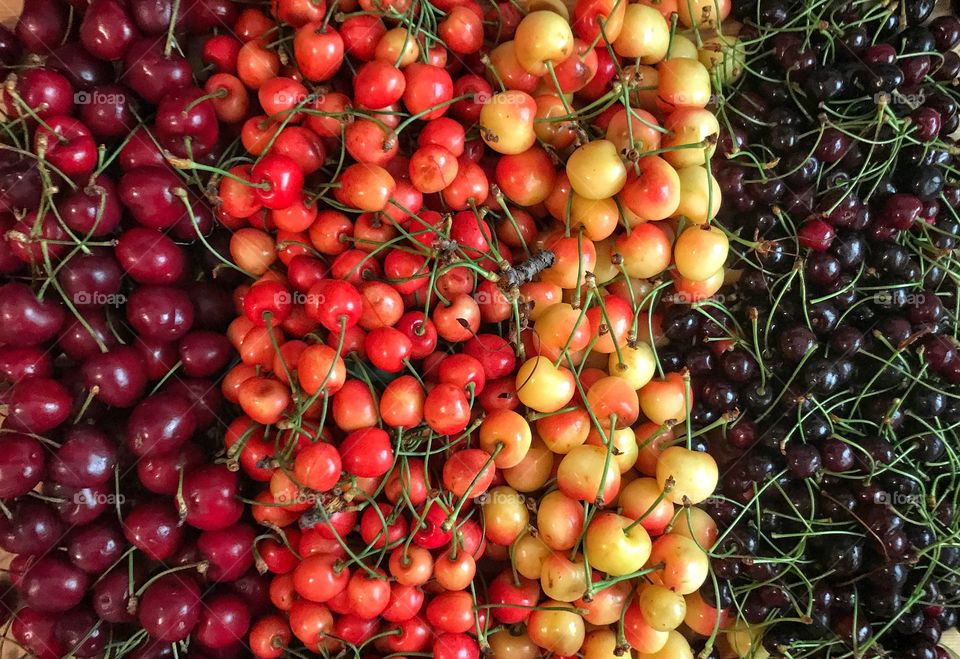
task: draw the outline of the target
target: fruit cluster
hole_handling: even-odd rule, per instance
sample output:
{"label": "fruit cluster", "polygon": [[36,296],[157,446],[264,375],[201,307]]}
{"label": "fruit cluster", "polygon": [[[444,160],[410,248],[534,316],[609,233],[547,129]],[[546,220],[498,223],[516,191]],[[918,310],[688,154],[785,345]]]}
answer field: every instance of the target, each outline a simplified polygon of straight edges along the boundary
{"label": "fruit cluster", "polygon": [[737,282],[722,291],[723,307],[677,307],[664,314],[662,329],[672,345],[659,353],[665,367],[688,368],[694,383],[693,427],[706,427],[736,410],[738,419],[707,438],[723,469],[719,494],[706,508],[723,529],[712,555],[717,584],[708,584],[705,599],[733,609],[749,625],[732,633],[733,644],[746,656],[891,656],[930,659],[946,656],[940,633],[957,625],[958,585],[956,424],[960,417],[955,263],[960,195],[955,175],[960,22],[954,15],[930,20],[934,2],[911,0],[888,12],[857,3],[837,3],[823,16],[777,1],[739,2],[734,15],[745,24],[738,34],[748,66],[717,108],[723,130],[713,169],[725,197],[717,222],[730,236]]}
{"label": "fruit cluster", "polygon": [[175,657],[173,643],[193,634],[191,656],[202,657],[242,636],[250,618],[268,605],[267,584],[254,568],[255,526],[243,521],[240,476],[208,458],[222,438],[226,411],[217,383],[234,355],[225,331],[233,316],[230,273],[223,271],[228,239],[218,229],[202,188],[167,164],[165,151],[216,160],[220,127],[214,115],[195,111],[194,71],[176,44],[210,35],[215,27],[236,19],[240,8],[221,0],[190,2],[174,25],[163,2],[101,0],[70,6],[57,0],[28,1],[14,31],[0,28],[0,56],[8,73],[0,99],[4,118],[0,160],[0,375],[3,416],[0,431],[0,547],[13,554],[6,593],[18,596],[2,612],[12,619],[7,640],[37,658],[118,656]]}

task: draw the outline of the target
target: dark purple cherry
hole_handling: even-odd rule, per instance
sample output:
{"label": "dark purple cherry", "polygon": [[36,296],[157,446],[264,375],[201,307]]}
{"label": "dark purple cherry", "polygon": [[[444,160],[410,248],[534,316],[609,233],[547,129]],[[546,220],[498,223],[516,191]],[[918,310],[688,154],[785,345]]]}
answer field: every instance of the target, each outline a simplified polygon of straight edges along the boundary
{"label": "dark purple cherry", "polygon": [[174,18],[174,0],[130,0],[129,5],[132,16],[138,28],[146,35],[165,35],[168,30],[171,20],[175,21],[178,28],[182,29],[182,24],[186,17],[188,4],[181,4]]}
{"label": "dark purple cherry", "polygon": [[236,523],[243,513],[243,504],[236,498],[238,486],[238,476],[223,465],[207,465],[191,470],[185,475],[183,485],[183,495],[187,508],[187,523],[201,530],[215,530],[224,529]]}
{"label": "dark purple cherry", "polygon": [[937,50],[942,53],[952,50],[960,41],[960,18],[952,15],[943,15],[933,20],[928,27],[934,39]]}
{"label": "dark purple cherry", "polygon": [[147,378],[152,381],[158,380],[169,374],[176,364],[177,358],[176,342],[170,341],[160,341],[138,337],[135,340],[134,346],[145,362]]}
{"label": "dark purple cherry", "polygon": [[62,541],[64,525],[53,509],[48,504],[33,498],[25,497],[18,500],[11,510],[12,517],[10,519],[0,515],[0,547],[13,554],[32,556],[44,555]]}
{"label": "dark purple cherry", "polygon": [[107,405],[124,408],[133,406],[141,399],[146,389],[147,383],[144,360],[137,350],[129,346],[119,346],[107,352],[93,355],[83,364],[82,371],[83,380],[90,391],[96,391],[96,395]]}
{"label": "dark purple cherry", "polygon": [[35,562],[19,580],[17,586],[23,600],[28,606],[41,611],[55,613],[66,611],[78,605],[84,599],[90,578],[80,569],[60,558],[53,556],[46,556]]}
{"label": "dark purple cherry", "polygon": [[225,367],[233,356],[233,349],[228,339],[223,334],[199,330],[190,332],[179,341],[179,355],[185,373],[192,377],[207,377],[215,375]]}
{"label": "dark purple cherry", "polygon": [[239,16],[240,9],[233,0],[198,0],[189,4],[187,16],[187,24],[189,29],[193,34],[208,32],[214,28],[225,25],[233,25]]}
{"label": "dark purple cherry", "polygon": [[191,329],[194,316],[193,306],[189,295],[185,290],[167,286],[141,286],[131,294],[126,307],[127,322],[143,337],[159,341],[171,341],[179,339]]}
{"label": "dark purple cherry", "polygon": [[16,346],[28,346],[43,343],[55,337],[64,323],[65,313],[62,306],[50,297],[40,301],[26,284],[18,283],[8,283],[0,287],[0,343]]}
{"label": "dark purple cherry", "polygon": [[116,443],[100,430],[91,426],[75,426],[68,431],[64,442],[50,461],[49,472],[51,478],[63,484],[78,487],[104,484],[111,480],[118,460]]}
{"label": "dark purple cherry", "polygon": [[50,67],[64,74],[76,89],[89,90],[96,86],[113,82],[115,75],[113,68],[110,64],[93,56],[78,42],[71,42],[56,49],[46,63]]}
{"label": "dark purple cherry", "polygon": [[845,442],[832,438],[824,441],[821,452],[824,468],[830,471],[841,473],[849,470],[855,465],[855,457],[853,449]]}
{"label": "dark purple cherry", "polygon": [[816,346],[816,339],[813,333],[809,331],[806,327],[796,326],[786,330],[781,335],[778,342],[781,352],[786,359],[793,362],[799,362],[803,357],[808,352]]}
{"label": "dark purple cherry", "polygon": [[153,285],[172,284],[180,280],[186,270],[186,258],[183,249],[166,235],[148,228],[134,227],[121,234],[116,246],[116,256],[124,270],[140,283]]}
{"label": "dark purple cherry", "polygon": [[156,500],[139,504],[128,513],[123,521],[123,533],[127,540],[151,560],[164,561],[170,558],[180,547],[183,537],[183,531],[177,511],[169,500]]}
{"label": "dark purple cherry", "polygon": [[208,578],[222,582],[233,581],[241,576],[254,565],[253,547],[256,534],[248,524],[239,523],[224,529],[211,531],[204,531],[197,540],[197,547],[202,555],[210,564],[207,573]]}
{"label": "dark purple cherry", "polygon": [[67,554],[72,564],[87,573],[99,576],[120,559],[127,547],[123,534],[114,519],[104,518],[92,524],[77,528],[71,535],[67,543]]}
{"label": "dark purple cherry", "polygon": [[0,61],[3,65],[10,66],[14,64],[19,60],[22,50],[20,42],[12,30],[5,26],[0,26]]}
{"label": "dark purple cherry", "polygon": [[70,13],[67,5],[59,0],[31,0],[23,4],[23,8],[15,28],[16,35],[20,42],[27,51],[45,56],[52,50],[60,46],[67,34]]}
{"label": "dark purple cherry", "polygon": [[138,606],[138,619],[141,625],[154,639],[170,643],[185,639],[197,624],[201,608],[199,588],[194,580],[183,572],[167,574],[153,582],[144,593]]}
{"label": "dark purple cherry", "polygon": [[68,193],[58,205],[61,217],[66,225],[77,234],[98,237],[112,233],[120,223],[122,212],[115,183],[104,175],[99,175],[90,185]]}
{"label": "dark purple cherry", "polygon": [[191,286],[192,296],[195,308],[194,328],[221,332],[225,330],[235,315],[234,303],[228,290],[221,286],[209,281],[202,281]]}
{"label": "dark purple cherry", "polygon": [[127,423],[126,445],[135,455],[142,457],[175,451],[191,438],[197,427],[196,417],[188,400],[181,396],[168,393],[157,393],[145,399],[136,406],[131,413]]}
{"label": "dark purple cherry", "polygon": [[142,98],[152,104],[158,104],[167,95],[193,84],[191,64],[184,58],[175,54],[165,57],[163,50],[163,42],[150,38],[135,41],[127,53],[124,64],[125,75],[122,81]]}
{"label": "dark purple cherry", "polygon": [[83,605],[69,611],[57,617],[55,633],[62,646],[69,649],[69,655],[83,659],[91,657],[101,656],[109,636],[109,631],[101,622],[92,610]]}
{"label": "dark purple cherry", "polygon": [[786,452],[787,467],[790,473],[799,478],[807,478],[815,475],[821,467],[821,457],[819,452],[814,446],[807,444],[790,443],[787,447]]}
{"label": "dark purple cherry", "polygon": [[66,421],[70,414],[72,401],[69,393],[59,381],[47,378],[29,377],[15,384],[10,391],[5,429],[38,434],[42,434],[57,427]]}

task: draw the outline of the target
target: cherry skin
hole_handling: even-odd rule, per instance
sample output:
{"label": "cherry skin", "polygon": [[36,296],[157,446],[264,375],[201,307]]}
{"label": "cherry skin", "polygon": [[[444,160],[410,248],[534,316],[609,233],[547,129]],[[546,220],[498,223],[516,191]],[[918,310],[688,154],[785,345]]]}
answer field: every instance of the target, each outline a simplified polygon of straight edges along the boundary
{"label": "cherry skin", "polygon": [[186,520],[188,524],[202,530],[218,530],[226,528],[237,522],[243,513],[244,505],[236,498],[239,476],[222,465],[209,465],[197,468],[185,474],[183,481],[183,495],[187,510]]}
{"label": "cherry skin", "polygon": [[138,605],[138,619],[142,627],[147,630],[151,637],[160,641],[173,642],[181,640],[187,637],[199,621],[201,605],[199,588],[192,578],[175,573],[161,577],[150,585],[144,593]]}

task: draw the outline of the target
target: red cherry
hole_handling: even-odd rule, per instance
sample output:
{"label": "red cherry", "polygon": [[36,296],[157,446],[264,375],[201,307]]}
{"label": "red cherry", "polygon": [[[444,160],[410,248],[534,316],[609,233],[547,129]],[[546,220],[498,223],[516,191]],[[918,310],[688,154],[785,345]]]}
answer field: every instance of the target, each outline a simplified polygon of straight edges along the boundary
{"label": "red cherry", "polygon": [[253,167],[251,171],[251,182],[256,185],[265,187],[256,187],[256,195],[264,207],[271,209],[284,209],[301,200],[304,178],[303,174],[296,162],[287,156],[271,154],[263,157]]}

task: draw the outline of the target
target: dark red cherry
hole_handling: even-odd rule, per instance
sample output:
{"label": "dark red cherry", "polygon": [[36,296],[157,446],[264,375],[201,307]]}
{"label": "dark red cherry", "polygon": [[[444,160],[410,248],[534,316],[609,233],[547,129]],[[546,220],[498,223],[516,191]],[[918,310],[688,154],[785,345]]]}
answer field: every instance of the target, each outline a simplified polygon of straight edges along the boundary
{"label": "dark red cherry", "polygon": [[182,277],[186,268],[186,258],[183,249],[166,235],[155,230],[139,227],[134,227],[121,234],[116,246],[116,256],[124,270],[140,283],[149,284],[173,284]]}
{"label": "dark red cherry", "polygon": [[247,602],[241,597],[234,593],[225,592],[215,594],[204,599],[198,625],[194,633],[194,637],[202,646],[215,649],[226,648],[236,644],[238,639],[245,638],[250,622],[251,614]]}
{"label": "dark red cherry", "polygon": [[30,52],[45,55],[59,46],[66,36],[69,25],[69,8],[59,0],[31,0],[22,4],[23,8],[15,28],[16,36],[25,49]]}
{"label": "dark red cherry", "polygon": [[[172,19],[179,28],[184,21],[189,3],[176,3],[172,0],[129,0],[130,12],[137,26],[144,34],[157,36],[166,34]],[[180,5],[174,18],[174,4]]]}
{"label": "dark red cherry", "polygon": [[117,338],[110,329],[105,313],[102,309],[89,308],[79,311],[80,318],[73,317],[68,320],[58,340],[59,348],[70,358],[79,361],[84,360],[100,353],[102,344],[108,350],[119,344]]}
{"label": "dark red cherry", "polygon": [[[40,202],[43,185],[38,168],[30,164],[24,159],[0,170],[0,211],[6,212],[21,211],[30,211],[36,209]],[[6,242],[10,245],[9,237]]]}
{"label": "dark red cherry", "polygon": [[127,89],[118,85],[111,84],[96,87],[89,91],[77,93],[80,118],[96,137],[100,140],[123,137],[130,133],[137,124],[133,108],[133,97]]}
{"label": "dark red cherry", "polygon": [[232,346],[226,337],[218,333],[199,330],[195,330],[184,336],[179,343],[179,356],[184,372],[191,377],[210,377],[221,371],[228,363],[234,354]]}
{"label": "dark red cherry", "polygon": [[16,347],[3,345],[0,349],[0,377],[8,382],[15,382],[27,377],[51,377],[53,370],[52,357],[50,353],[37,346]]}
{"label": "dark red cherry", "polygon": [[77,307],[103,306],[116,307],[124,302],[124,297],[119,294],[123,273],[112,253],[101,251],[95,251],[89,254],[79,254],[66,261],[59,270],[58,279],[67,298]]}
{"label": "dark red cherry", "polygon": [[99,175],[91,184],[77,190],[67,193],[58,205],[61,217],[66,225],[76,233],[85,236],[99,237],[111,234],[121,222],[122,210],[115,183],[105,175]]}
{"label": "dark red cherry", "polygon": [[124,174],[119,185],[120,199],[137,223],[145,227],[159,230],[168,229],[176,225],[187,211],[182,200],[176,193],[183,188],[184,184],[178,176],[167,167],[151,166],[133,169]]}
{"label": "dark red cherry", "polygon": [[233,319],[235,314],[233,300],[228,290],[221,286],[209,281],[204,281],[193,285],[191,289],[196,313],[194,325],[195,328],[222,332]]}
{"label": "dark red cherry", "polygon": [[63,540],[64,525],[54,510],[46,503],[30,497],[20,498],[11,509],[11,519],[0,515],[0,546],[9,553],[32,556],[40,556],[57,546]]}
{"label": "dark red cherry", "polygon": [[135,130],[122,146],[117,159],[122,169],[127,172],[144,167],[159,167],[170,170],[161,151],[152,138],[148,128],[144,126]]}
{"label": "dark red cherry", "polygon": [[44,264],[47,257],[54,262],[59,261],[68,250],[68,236],[53,213],[45,213],[41,219],[35,211],[31,211],[15,224],[12,231],[7,235],[8,244],[16,256],[26,263],[40,265]]}
{"label": "dark red cherry", "polygon": [[71,525],[80,525],[87,524],[96,519],[115,503],[115,497],[106,486],[102,485],[80,488],[75,488],[48,480],[43,485],[43,494],[57,500],[55,506],[62,520]]}
{"label": "dark red cherry", "polygon": [[236,580],[254,565],[253,547],[256,535],[254,531],[249,525],[241,523],[220,530],[204,531],[197,540],[197,547],[204,558],[210,562],[206,575],[210,579],[223,582]]}
{"label": "dark red cherry", "polygon": [[65,176],[78,181],[93,172],[97,164],[98,155],[96,143],[89,129],[78,120],[68,116],[63,115],[49,119],[35,131],[33,147],[38,151],[42,149],[48,162]]}
{"label": "dark red cherry", "polygon": [[186,471],[205,462],[206,458],[201,450],[196,444],[186,443],[178,451],[147,456],[137,462],[137,471],[139,480],[146,489],[157,494],[175,495],[179,484],[181,470]]}
{"label": "dark red cherry", "polygon": [[125,58],[123,82],[143,99],[156,106],[166,96],[177,90],[191,86],[193,82],[191,66],[185,58],[175,54],[164,56],[163,42],[152,38],[137,40],[129,49]]}
{"label": "dark red cherry", "polygon": [[120,559],[127,547],[126,540],[115,519],[109,518],[105,517],[92,524],[77,528],[71,534],[67,544],[67,555],[73,565],[90,574],[99,576]]}
{"label": "dark red cherry", "polygon": [[11,627],[12,636],[23,649],[39,659],[60,659],[66,650],[56,637],[55,630],[57,617],[33,608],[25,607],[17,611]]}
{"label": "dark red cherry", "polygon": [[50,296],[40,301],[26,284],[18,283],[8,283],[0,287],[0,343],[15,346],[26,346],[44,343],[57,335],[65,320],[65,313],[61,305]]}
{"label": "dark red cherry", "polygon": [[109,630],[98,618],[93,611],[85,606],[80,606],[58,616],[55,628],[55,634],[62,646],[68,649],[70,655],[83,659],[91,657],[101,656],[109,636]]}
{"label": "dark red cherry", "polygon": [[147,381],[145,370],[145,362],[140,354],[135,348],[128,346],[118,346],[105,353],[97,353],[89,357],[82,367],[82,375],[85,386],[107,405],[124,408],[133,406],[141,399],[146,389]]}
{"label": "dark red cherry", "polygon": [[262,575],[254,568],[230,585],[232,591],[240,595],[250,608],[252,615],[259,615],[272,610],[273,606],[270,600],[269,586],[270,580],[266,575]]}
{"label": "dark red cherry", "polygon": [[45,378],[31,377],[16,383],[10,391],[5,429],[38,434],[42,434],[57,427],[66,421],[70,413],[72,400],[70,394],[62,384],[56,380]]}
{"label": "dark red cherry", "polygon": [[177,357],[176,342],[148,339],[141,337],[137,337],[134,342],[134,346],[145,361],[147,378],[152,381],[159,380],[169,374],[176,365]]}
{"label": "dark red cherry", "polygon": [[75,426],[68,431],[65,440],[50,461],[49,470],[50,477],[60,483],[76,487],[104,484],[111,480],[118,460],[116,443],[102,431],[92,426]]}
{"label": "dark red cherry", "polygon": [[215,530],[227,528],[237,522],[243,513],[243,504],[236,498],[238,485],[238,476],[223,465],[206,465],[187,472],[183,482],[183,495],[187,508],[186,522],[200,530]]}
{"label": "dark red cherry", "polygon": [[190,439],[197,427],[196,418],[188,400],[182,396],[161,392],[146,398],[133,409],[127,422],[126,441],[127,447],[136,455],[142,457],[174,451]]}
{"label": "dark red cherry", "polygon": [[[15,217],[7,215],[0,215],[0,250],[0,275],[11,275],[16,273],[23,267],[24,263],[18,256],[10,241],[6,237],[7,233],[12,230],[16,225]],[[0,194],[0,209],[6,208],[6,195]],[[5,184],[2,172],[0,174],[0,189]]]}
{"label": "dark red cherry", "polygon": [[15,64],[20,58],[22,51],[21,44],[12,30],[5,26],[0,26],[0,62],[7,66]]}
{"label": "dark red cherry", "polygon": [[111,83],[115,78],[114,68],[108,63],[93,56],[78,42],[71,42],[56,49],[47,60],[47,66],[60,72],[68,78],[75,89],[82,90],[89,90],[96,86]]}
{"label": "dark red cherry", "polygon": [[154,639],[170,643],[185,639],[197,624],[201,608],[199,587],[193,579],[182,572],[168,574],[159,578],[148,587],[141,598],[138,609],[138,619],[141,625]]}
{"label": "dark red cherry", "polygon": [[219,386],[213,381],[206,379],[180,377],[171,379],[165,383],[161,391],[182,396],[189,401],[196,417],[198,430],[204,430],[214,425],[220,417],[223,404],[223,398]]}
{"label": "dark red cherry", "polygon": [[183,531],[177,512],[169,498],[142,503],[133,508],[123,520],[123,533],[127,540],[151,560],[164,561],[173,556],[180,547],[183,537]]}
{"label": "dark red cherry", "polygon": [[19,580],[18,589],[26,605],[41,611],[53,613],[67,611],[80,603],[84,599],[90,578],[79,568],[56,556],[48,555],[35,562]]}
{"label": "dark red cherry", "polygon": [[83,17],[79,31],[80,41],[91,54],[104,60],[113,61],[120,60],[139,35],[132,18],[128,12],[125,5],[118,0],[92,0]]}
{"label": "dark red cherry", "polygon": [[[75,99],[73,87],[68,79],[60,73],[48,68],[27,68],[18,74],[16,88],[21,100],[39,116],[43,118],[61,115],[69,115],[73,114]],[[19,105],[14,105],[16,112],[25,116],[27,112],[21,112]]]}
{"label": "dark red cherry", "polygon": [[201,158],[212,150],[219,136],[219,124],[213,104],[208,100],[200,100],[205,94],[200,88],[190,87],[177,90],[165,96],[158,105],[155,120],[155,131],[160,142],[176,156],[185,157]]}
{"label": "dark red cherry", "polygon": [[189,5],[187,16],[187,23],[189,30],[193,33],[203,33],[222,25],[234,25],[240,13],[240,7],[232,0],[197,0]]}
{"label": "dark red cherry", "polygon": [[100,618],[107,622],[118,623],[132,622],[136,617],[129,610],[129,601],[132,587],[134,591],[143,583],[143,567],[141,563],[135,561],[133,572],[133,584],[131,580],[128,566],[125,562],[105,574],[94,586],[91,602],[95,611]]}
{"label": "dark red cherry", "polygon": [[166,286],[141,286],[131,294],[126,307],[126,317],[131,326],[143,337],[161,341],[171,341],[179,339],[192,328],[194,313],[189,294],[183,289]]}

